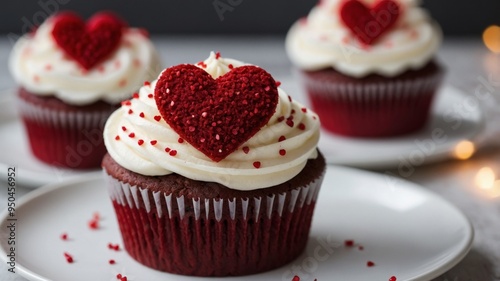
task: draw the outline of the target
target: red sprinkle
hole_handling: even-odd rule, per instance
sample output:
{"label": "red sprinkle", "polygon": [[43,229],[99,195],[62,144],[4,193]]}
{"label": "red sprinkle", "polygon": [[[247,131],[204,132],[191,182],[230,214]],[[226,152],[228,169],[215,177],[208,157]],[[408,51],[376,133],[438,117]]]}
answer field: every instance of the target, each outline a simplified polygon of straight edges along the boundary
{"label": "red sprinkle", "polygon": [[62,235],[60,236],[62,240],[66,240],[65,241],[69,238],[68,237],[67,233],[62,233],[64,234],[60,234]]}
{"label": "red sprinkle", "polygon": [[282,142],[282,141],[286,140],[286,137],[282,135],[282,136],[279,137],[278,142]]}
{"label": "red sprinkle", "polygon": [[291,114],[295,114],[296,112],[293,108],[291,111]]}
{"label": "red sprinkle", "polygon": [[257,162],[253,162],[253,166],[258,169],[261,167],[261,162],[259,161],[255,161]]}
{"label": "red sprinkle", "polygon": [[123,281],[127,281],[127,277],[125,276],[124,276],[119,280]]}
{"label": "red sprinkle", "polygon": [[139,97],[139,95],[136,91],[135,93],[133,93],[132,97],[136,99],[140,98]]}
{"label": "red sprinkle", "polygon": [[146,117],[144,116],[146,115],[142,112],[138,115],[142,118]]}
{"label": "red sprinkle", "polygon": [[185,141],[181,138],[178,138],[178,143],[182,143]]}
{"label": "red sprinkle", "polygon": [[228,67],[229,69],[233,69],[235,67],[231,64],[229,64]]}
{"label": "red sprinkle", "polygon": [[124,126],[122,126],[122,130],[125,131],[128,129]]}
{"label": "red sprinkle", "polygon": [[150,143],[152,145],[156,145],[157,144],[157,140],[151,140]]}
{"label": "red sprinkle", "polygon": [[154,97],[152,93],[150,93],[149,95],[148,93],[148,98],[153,98]]}
{"label": "red sprinkle", "polygon": [[99,228],[99,224],[98,220],[92,219],[92,220],[88,222],[89,229],[90,227],[93,230],[95,230]]}
{"label": "red sprinkle", "polygon": [[391,276],[393,277],[390,277],[388,281],[397,281],[397,278],[395,276]]}
{"label": "red sprinkle", "polygon": [[125,100],[120,103],[125,106],[130,106],[131,105],[131,101],[129,100]]}
{"label": "red sprinkle", "polygon": [[291,96],[288,96],[289,101],[292,102],[292,100]]}
{"label": "red sprinkle", "polygon": [[284,149],[280,149],[279,153],[281,156],[285,156],[286,154],[286,150]]}
{"label": "red sprinkle", "polygon": [[65,256],[67,262],[69,263],[73,263],[74,259],[73,261],[73,257],[69,254],[70,253],[64,252],[64,256]]}
{"label": "red sprinkle", "polygon": [[296,276],[295,275],[292,279],[292,281],[300,281],[300,277]]}
{"label": "red sprinkle", "polygon": [[219,59],[221,56],[220,52],[216,52],[215,57],[217,59]]}
{"label": "red sprinkle", "polygon": [[145,81],[144,84],[144,86],[149,86],[150,84],[150,82],[149,81]]}
{"label": "red sprinkle", "polygon": [[289,127],[293,127],[294,126],[294,122],[292,121],[293,120],[287,119],[286,123]]}
{"label": "red sprinkle", "polygon": [[348,247],[352,247],[354,244],[354,240],[345,240],[344,243],[345,246]]}
{"label": "red sprinkle", "polygon": [[122,278],[122,274],[117,274],[116,277],[117,279],[121,279]]}
{"label": "red sprinkle", "polygon": [[159,115],[155,116],[154,115],[154,119],[158,122],[161,120],[161,116]]}
{"label": "red sprinkle", "polygon": [[304,124],[302,123],[301,122],[298,126],[299,129],[301,130],[305,130],[306,128]]}
{"label": "red sprinkle", "polygon": [[371,261],[368,261],[367,264],[368,267],[372,267],[375,266],[375,263]]}
{"label": "red sprinkle", "polygon": [[177,151],[175,150],[171,150],[169,153],[170,156],[176,156],[177,155]]}
{"label": "red sprinkle", "polygon": [[116,263],[117,262],[113,259],[110,259],[109,261],[110,262],[108,263],[112,265]]}
{"label": "red sprinkle", "polygon": [[305,113],[307,112],[307,108],[301,108],[301,111]]}
{"label": "red sprinkle", "polygon": [[246,146],[242,148],[242,149],[245,154],[248,154],[250,149],[248,148],[250,147]]}
{"label": "red sprinkle", "polygon": [[120,140],[120,136],[118,135],[116,135],[115,138],[115,140],[118,140],[116,141]]}
{"label": "red sprinkle", "polygon": [[138,140],[138,144],[140,147],[143,143],[144,145],[144,140],[140,139]]}
{"label": "red sprinkle", "polygon": [[133,133],[131,133],[128,135],[130,138],[134,138],[135,137],[135,133],[131,132]]}
{"label": "red sprinkle", "polygon": [[197,65],[203,67],[201,68],[205,68],[208,66],[202,61],[201,61],[197,63]]}
{"label": "red sprinkle", "polygon": [[283,116],[280,117],[276,120],[279,122],[280,122],[284,121],[285,117]]}
{"label": "red sprinkle", "polygon": [[128,114],[133,114],[133,110],[131,109],[129,109]]}
{"label": "red sprinkle", "polygon": [[165,152],[169,153],[171,150],[168,146],[166,149],[165,147]]}

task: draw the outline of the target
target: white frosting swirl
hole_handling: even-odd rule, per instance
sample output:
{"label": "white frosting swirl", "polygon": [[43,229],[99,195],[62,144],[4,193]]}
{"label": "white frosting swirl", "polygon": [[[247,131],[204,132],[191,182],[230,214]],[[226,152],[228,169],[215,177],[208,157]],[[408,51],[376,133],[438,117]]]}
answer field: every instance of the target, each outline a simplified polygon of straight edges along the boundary
{"label": "white frosting swirl", "polygon": [[[378,74],[388,77],[396,76],[410,69],[418,69],[430,61],[436,52],[441,42],[442,36],[439,26],[431,20],[427,13],[422,8],[418,7],[418,1],[412,0],[397,0],[402,10],[400,17],[394,27],[375,41],[373,45],[363,46],[347,27],[342,23],[339,11],[342,0],[324,0],[311,10],[307,18],[297,21],[288,32],[286,40],[286,50],[293,63],[298,67],[305,70],[318,70],[331,67],[344,74],[354,77],[363,77],[370,74]],[[375,0],[362,0],[367,5],[372,5]]]}
{"label": "white frosting swirl", "polygon": [[86,72],[77,62],[67,57],[62,49],[58,47],[51,33],[53,28],[53,18],[49,18],[39,27],[34,35],[30,34],[25,35],[18,40],[14,46],[9,61],[9,67],[15,81],[30,92],[43,96],[53,95],[69,104],[78,105],[85,105],[100,100],[115,104],[131,96],[134,91],[145,81],[149,81],[157,76],[160,70],[159,57],[151,42],[139,29],[131,28],[125,28],[120,44],[115,52],[104,61]]}
{"label": "white frosting swirl", "polygon": [[[317,145],[319,138],[319,120],[316,114],[290,98],[283,90],[279,88],[279,100],[275,114],[263,128],[234,152],[219,162],[213,161],[185,141],[179,142],[179,136],[164,120],[159,118],[160,114],[153,96],[156,81],[140,89],[138,97],[131,100],[129,105],[124,105],[112,114],[105,125],[104,138],[108,152],[115,161],[125,168],[143,175],[154,176],[176,173],[194,180],[220,183],[232,189],[245,190],[259,189],[276,185],[291,179],[301,171],[308,160],[317,157]],[[231,70],[229,64],[237,67],[245,64],[238,61],[220,58],[216,59],[213,54],[205,61],[206,69],[214,78]],[[293,126],[285,119],[293,115]],[[256,162],[260,162],[260,167],[254,166]]]}

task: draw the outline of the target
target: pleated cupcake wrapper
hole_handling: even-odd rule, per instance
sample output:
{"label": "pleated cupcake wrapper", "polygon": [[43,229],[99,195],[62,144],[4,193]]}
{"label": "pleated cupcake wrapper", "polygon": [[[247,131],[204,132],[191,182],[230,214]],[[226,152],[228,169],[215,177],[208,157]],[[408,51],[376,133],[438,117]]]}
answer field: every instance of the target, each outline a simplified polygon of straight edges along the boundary
{"label": "pleated cupcake wrapper", "polygon": [[[276,194],[262,198],[262,197],[247,198],[238,200],[236,198],[230,199],[187,199],[183,196],[175,197],[170,194],[164,194],[160,192],[155,192],[119,181],[105,173],[108,179],[108,191],[111,199],[121,205],[126,206],[132,209],[138,209],[143,205],[147,213],[155,211],[160,218],[167,214],[170,220],[175,214],[182,220],[185,216],[185,208],[193,209],[196,221],[203,215],[207,220],[212,214],[218,222],[222,219],[223,207],[228,206],[231,220],[235,220],[237,208],[241,209],[244,220],[253,219],[257,222],[261,215],[271,218],[274,210],[281,216],[284,210],[290,212],[316,201],[320,187],[322,179],[316,181],[307,186],[295,189],[288,193]],[[289,204],[285,206],[286,196],[290,196]],[[254,211],[251,215],[248,211],[250,205]],[[167,210],[162,210],[162,203],[167,206]],[[150,201],[150,197],[154,198],[153,202]],[[203,204],[204,208],[200,208]]]}
{"label": "pleated cupcake wrapper", "polygon": [[324,175],[307,185],[281,194],[273,194],[263,197],[212,199],[189,199],[185,196],[178,196],[156,192],[122,182],[106,174],[109,192],[117,217],[125,247],[129,255],[141,263],[155,269],[177,274],[199,276],[220,276],[252,274],[273,269],[290,262],[302,253],[307,243],[312,217],[321,183]]}
{"label": "pleated cupcake wrapper", "polygon": [[331,132],[348,136],[377,137],[394,136],[413,132],[423,127],[428,119],[429,114],[433,99],[442,79],[442,73],[413,79],[397,79],[374,83],[361,83],[329,81],[327,77],[309,77],[303,73],[299,73],[300,77],[308,93],[313,108],[319,116],[323,127]]}
{"label": "pleated cupcake wrapper", "polygon": [[27,132],[31,149],[33,153],[38,159],[51,165],[69,168],[83,169],[86,168],[95,168],[100,166],[100,162],[106,151],[102,137],[103,128],[106,120],[113,111],[112,107],[109,110],[96,112],[82,112],[57,110],[41,107],[26,101],[18,97],[18,108]]}

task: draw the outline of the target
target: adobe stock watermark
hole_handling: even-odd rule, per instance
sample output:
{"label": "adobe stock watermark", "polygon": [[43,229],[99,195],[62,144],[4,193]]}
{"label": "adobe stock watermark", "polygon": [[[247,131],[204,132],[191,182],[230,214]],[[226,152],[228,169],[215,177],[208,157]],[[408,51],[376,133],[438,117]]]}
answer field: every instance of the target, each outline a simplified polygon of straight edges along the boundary
{"label": "adobe stock watermark", "polygon": [[37,3],[40,8],[41,9],[37,11],[29,18],[24,15],[21,19],[22,25],[20,34],[14,33],[12,32],[7,34],[7,37],[13,45],[22,35],[31,31],[32,30],[36,29],[36,27],[40,25],[52,14],[56,13],[60,11],[62,5],[68,4],[72,0],[39,0]]}
{"label": "adobe stock watermark", "polygon": [[320,263],[326,262],[342,244],[335,240],[333,234],[329,234],[326,238],[324,237],[317,237],[313,240],[312,238],[308,243],[314,243],[314,246],[309,245],[306,251],[309,250],[306,257],[300,260],[297,260],[284,271],[282,275],[282,281],[288,281],[292,280],[294,276],[300,276],[302,280],[307,280],[313,277],[314,273],[318,270]]}
{"label": "adobe stock watermark", "polygon": [[394,188],[400,177],[407,179],[411,177],[415,172],[416,168],[424,164],[426,158],[434,154],[438,146],[446,142],[449,138],[449,132],[459,130],[464,124],[464,119],[470,116],[474,113],[478,111],[482,104],[489,103],[497,103],[494,96],[495,90],[491,81],[486,80],[483,76],[477,76],[478,84],[473,93],[461,101],[451,105],[441,117],[446,127],[437,127],[432,130],[430,136],[424,139],[414,139],[415,149],[405,156],[401,155],[398,158],[399,163],[397,167],[398,176],[389,171],[385,172],[387,182]]}
{"label": "adobe stock watermark", "polygon": [[235,9],[237,7],[243,3],[243,0],[213,0],[212,4],[221,22],[225,19],[224,14],[228,12],[233,12]]}

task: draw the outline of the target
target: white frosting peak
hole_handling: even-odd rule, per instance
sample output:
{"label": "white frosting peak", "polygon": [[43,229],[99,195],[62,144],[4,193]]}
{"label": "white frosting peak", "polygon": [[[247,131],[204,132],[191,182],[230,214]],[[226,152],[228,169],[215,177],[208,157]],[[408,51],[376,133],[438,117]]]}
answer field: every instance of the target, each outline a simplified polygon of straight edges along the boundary
{"label": "white frosting peak", "polygon": [[[293,63],[298,67],[305,70],[318,70],[331,67],[347,75],[354,77],[361,77],[371,74],[378,74],[390,77],[396,76],[410,69],[417,69],[429,62],[435,54],[441,42],[442,35],[439,26],[431,20],[428,14],[422,8],[418,7],[419,1],[411,0],[396,0],[401,7],[402,11],[394,27],[381,36],[373,45],[364,46],[342,22],[339,11],[342,0],[324,0],[312,9],[307,17],[296,22],[288,32],[286,42],[286,50]],[[365,4],[371,6],[375,0],[364,0]]]}
{"label": "white frosting peak", "polygon": [[115,104],[131,96],[134,91],[145,81],[149,81],[158,75],[160,68],[158,55],[149,39],[139,29],[129,28],[125,29],[120,43],[117,49],[111,56],[88,71],[84,69],[75,61],[67,57],[62,49],[58,47],[52,35],[53,21],[50,17],[37,29],[36,33],[24,35],[14,46],[9,60],[9,68],[16,82],[32,93],[44,96],[53,95],[69,104],[78,105],[85,105],[100,100]]}
{"label": "white frosting peak", "polygon": [[[105,125],[104,138],[107,149],[114,160],[127,169],[143,175],[154,176],[176,173],[191,179],[219,183],[233,189],[250,190],[268,187],[282,183],[296,176],[303,168],[309,159],[317,157],[317,145],[319,138],[319,120],[316,114],[299,103],[292,100],[283,90],[279,88],[279,101],[275,113],[264,127],[237,150],[221,161],[216,163],[185,141],[179,141],[179,135],[162,119],[153,96],[156,81],[140,89],[138,98],[133,99],[112,114]],[[229,64],[238,67],[246,64],[239,61],[221,58],[214,59],[214,53],[204,62],[205,67],[214,78],[230,71]],[[293,126],[286,120],[293,115]],[[256,168],[255,162],[260,162],[260,167]]]}

